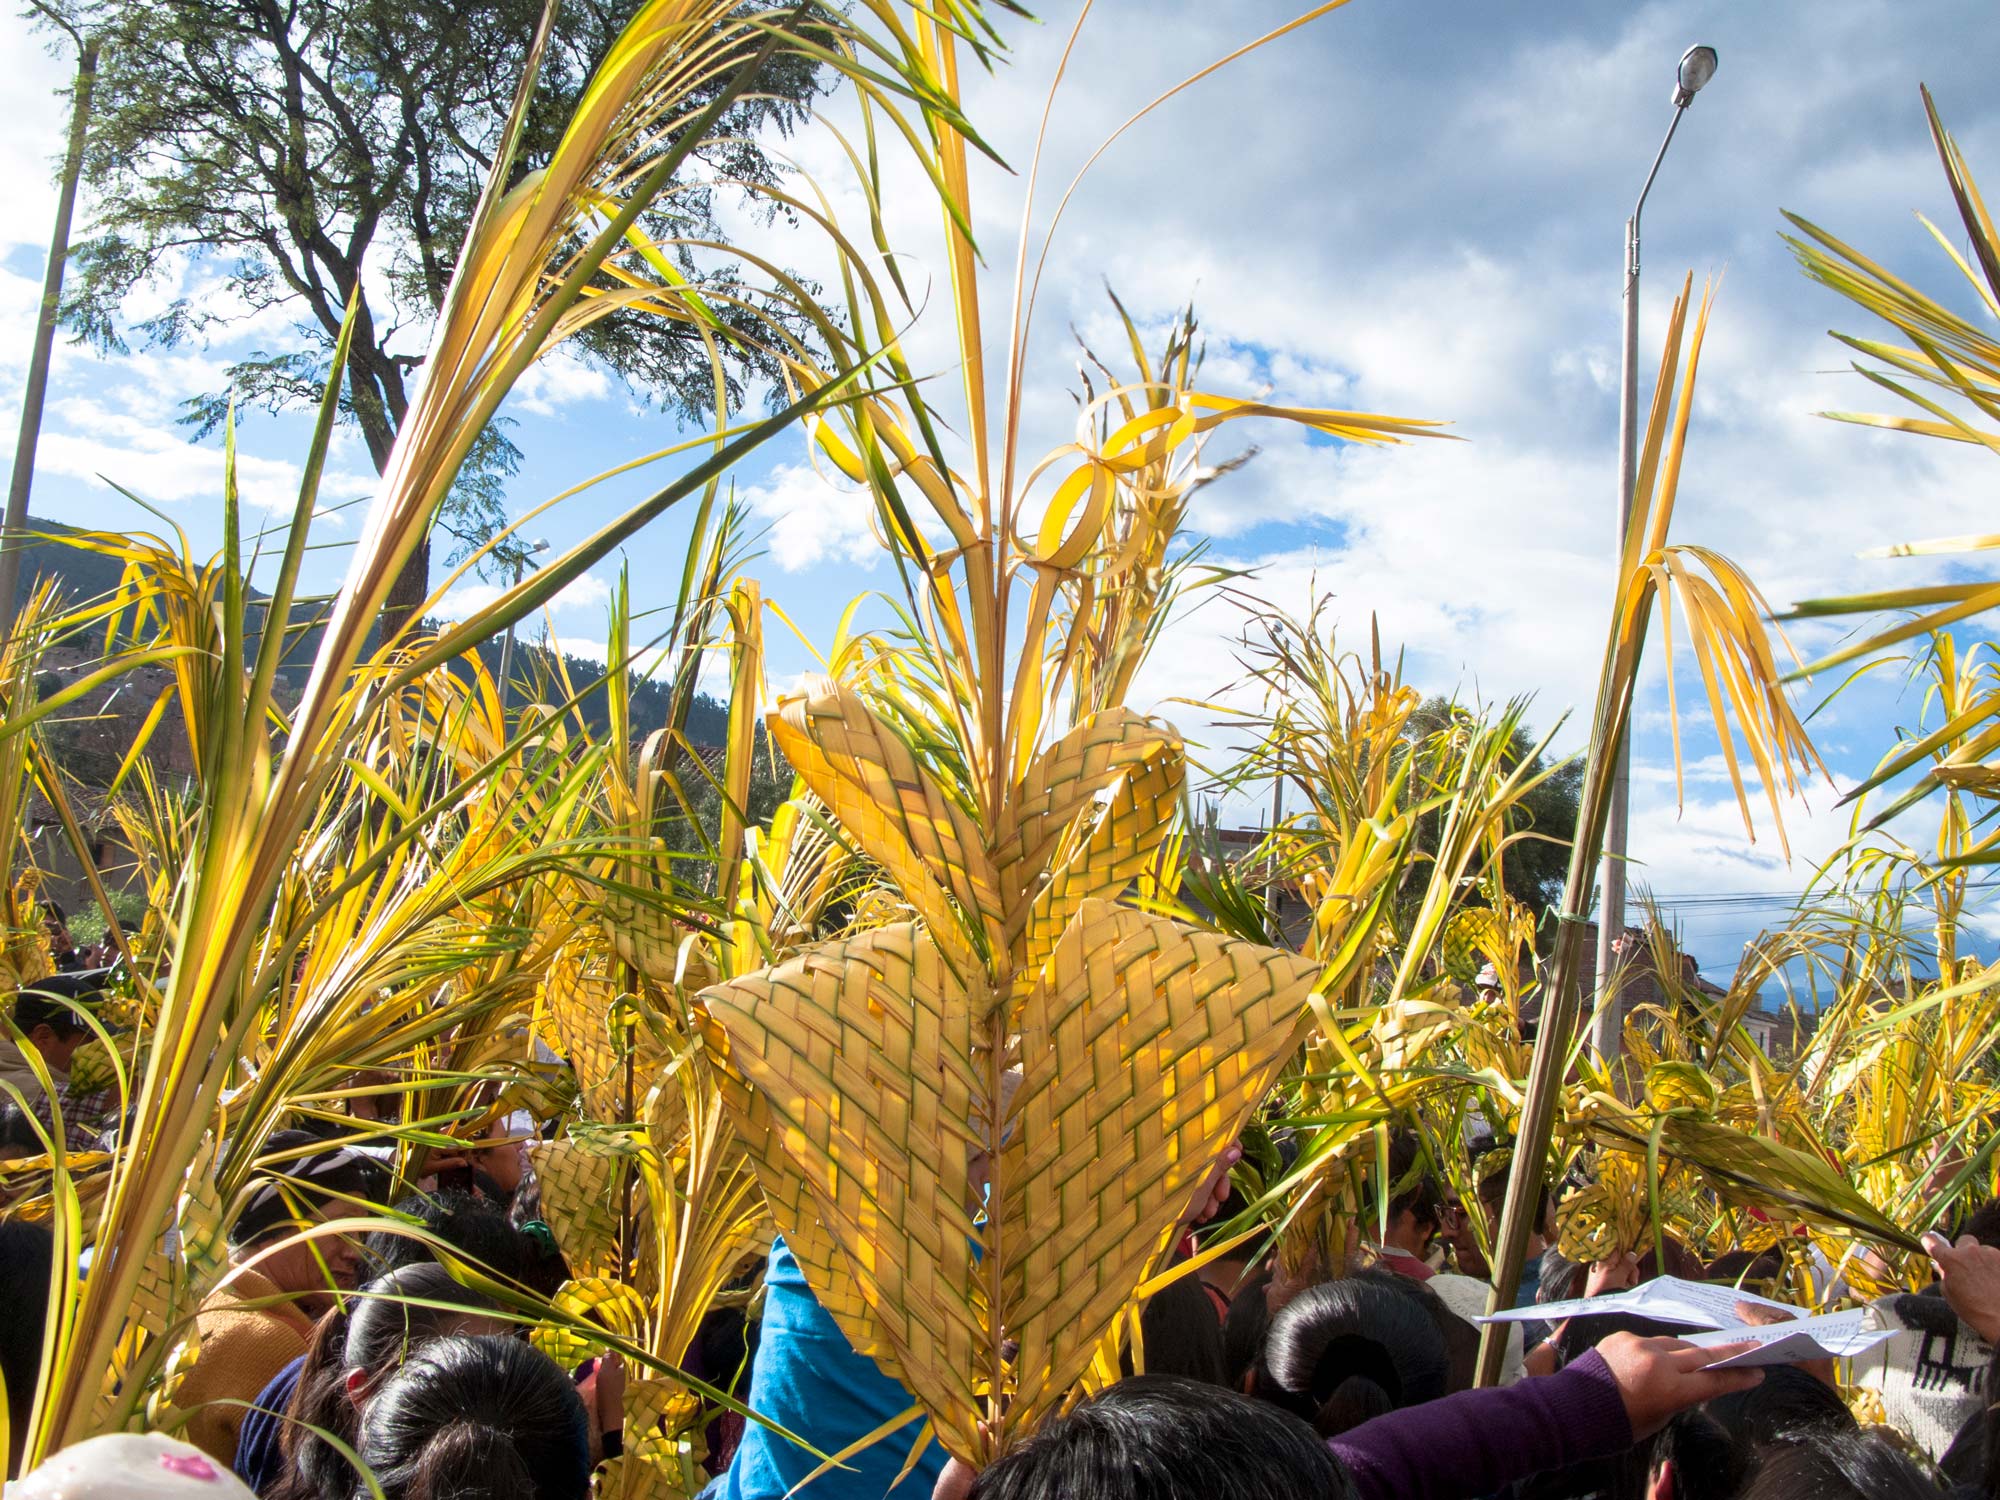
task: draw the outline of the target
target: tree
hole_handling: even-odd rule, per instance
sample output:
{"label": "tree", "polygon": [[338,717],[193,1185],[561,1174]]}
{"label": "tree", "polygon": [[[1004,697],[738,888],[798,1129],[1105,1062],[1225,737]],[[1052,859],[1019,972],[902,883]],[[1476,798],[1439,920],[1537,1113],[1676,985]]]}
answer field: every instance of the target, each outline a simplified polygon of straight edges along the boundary
{"label": "tree", "polygon": [[[1578,813],[1583,771],[1581,760],[1568,760],[1522,798],[1510,827],[1533,835],[1508,847],[1502,874],[1505,892],[1533,912],[1538,925],[1561,896]],[[1414,743],[1448,728],[1466,711],[1442,697],[1431,697],[1412,714],[1404,732]],[[1509,770],[1527,761],[1538,771],[1543,763],[1534,754],[1537,739],[1524,727],[1516,733],[1505,762]],[[1438,837],[1437,813],[1419,820],[1416,845],[1423,851],[1436,850]]]}
{"label": "tree", "polygon": [[[169,347],[272,312],[290,315],[289,338],[232,364],[225,389],[190,400],[184,418],[204,435],[219,427],[232,399],[275,412],[318,403],[348,302],[356,298],[356,328],[341,401],[380,473],[407,411],[423,348],[543,13],[543,0],[107,0],[95,22],[105,39],[95,125],[84,168],[98,207],[64,306],[68,326],[101,349],[122,349],[128,335]],[[802,117],[821,86],[814,62],[782,50],[692,154],[646,228],[677,246],[680,274],[714,292],[707,302],[724,322],[747,332],[754,318],[736,299],[755,296],[699,262],[685,242],[720,239],[716,194],[771,186],[777,170],[757,141],[766,126],[786,131]],[[695,421],[714,415],[710,353],[694,329],[655,316],[611,315],[577,338],[579,350],[660,407]],[[581,0],[558,7],[516,167],[524,173],[547,161],[583,87],[640,0]],[[438,520],[461,558],[504,523],[503,488],[520,455],[497,427],[488,427]],[[398,577],[383,620],[387,635],[406,625],[429,591],[429,538]],[[128,327],[122,311],[134,289],[181,265],[196,273],[162,312]],[[724,348],[726,400],[739,403],[747,384],[775,373],[754,338]],[[751,54],[719,49],[683,128]]]}

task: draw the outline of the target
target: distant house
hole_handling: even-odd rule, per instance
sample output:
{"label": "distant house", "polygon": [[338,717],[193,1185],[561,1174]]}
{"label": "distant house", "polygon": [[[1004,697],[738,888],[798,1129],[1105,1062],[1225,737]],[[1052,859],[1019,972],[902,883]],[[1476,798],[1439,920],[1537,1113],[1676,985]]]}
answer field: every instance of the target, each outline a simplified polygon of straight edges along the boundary
{"label": "distant house", "polygon": [[1812,1011],[1784,1009],[1768,1009],[1760,1004],[1745,1015],[1742,1025],[1765,1054],[1779,1060],[1790,1060],[1809,1045],[1818,1028],[1819,1014]]}

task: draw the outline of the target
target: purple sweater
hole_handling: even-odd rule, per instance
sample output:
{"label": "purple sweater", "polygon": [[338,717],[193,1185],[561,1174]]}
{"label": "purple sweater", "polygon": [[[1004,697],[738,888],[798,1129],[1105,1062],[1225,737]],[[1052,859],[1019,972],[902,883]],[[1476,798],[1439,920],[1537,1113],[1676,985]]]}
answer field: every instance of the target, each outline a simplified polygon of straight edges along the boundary
{"label": "purple sweater", "polygon": [[1375,1418],[1331,1440],[1330,1446],[1352,1474],[1360,1500],[1461,1500],[1493,1494],[1513,1481],[1541,1471],[1621,1452],[1635,1441],[1624,1404],[1609,1367],[1594,1350],[1553,1375],[1524,1379],[1509,1387],[1463,1392]]}

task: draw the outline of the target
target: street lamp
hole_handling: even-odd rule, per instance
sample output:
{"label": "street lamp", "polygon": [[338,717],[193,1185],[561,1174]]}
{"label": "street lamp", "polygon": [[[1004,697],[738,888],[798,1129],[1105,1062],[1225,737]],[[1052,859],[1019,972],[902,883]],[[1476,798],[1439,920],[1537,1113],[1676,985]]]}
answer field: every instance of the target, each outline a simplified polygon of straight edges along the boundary
{"label": "street lamp", "polygon": [[[1717,70],[1718,56],[1713,47],[1695,45],[1684,53],[1678,65],[1669,126],[1625,229],[1617,545],[1621,563],[1633,499],[1637,450],[1637,365],[1640,272],[1640,222],[1645,202],[1684,111]],[[1603,850],[1596,952],[1596,991],[1592,1025],[1592,1051],[1601,1059],[1616,1050],[1621,1030],[1615,990],[1616,943],[1625,926],[1625,886],[1630,765],[1630,725],[1615,751],[1615,771]]]}
{"label": "street lamp", "polygon": [[[515,622],[510,620],[503,642],[498,674],[501,702],[504,709],[510,693],[509,673],[515,638]],[[531,543],[525,551],[517,552],[514,558],[512,586],[516,588],[521,584],[529,559],[548,551],[550,544],[543,538]]]}
{"label": "street lamp", "polygon": [[27,543],[26,526],[33,473],[46,394],[72,221],[101,46],[97,36],[86,35],[43,0],[29,0],[44,18],[67,33],[78,49],[78,65],[71,98],[71,117],[66,156],[30,359],[4,520],[0,525],[0,629],[11,627],[14,617],[22,551]]}

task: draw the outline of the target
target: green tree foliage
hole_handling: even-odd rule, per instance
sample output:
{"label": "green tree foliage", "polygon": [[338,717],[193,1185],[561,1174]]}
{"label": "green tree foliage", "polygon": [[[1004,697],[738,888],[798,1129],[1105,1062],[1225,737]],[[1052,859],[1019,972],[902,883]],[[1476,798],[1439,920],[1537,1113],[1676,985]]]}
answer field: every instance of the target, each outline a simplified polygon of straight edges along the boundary
{"label": "green tree foliage", "polygon": [[[1509,846],[1503,861],[1503,883],[1506,893],[1529,908],[1539,923],[1561,897],[1578,813],[1583,773],[1581,760],[1572,760],[1557,767],[1553,774],[1522,798],[1522,812],[1514,828],[1532,835]],[[1466,710],[1442,697],[1431,697],[1412,714],[1405,736],[1417,744],[1466,717]],[[1532,759],[1537,739],[1525,727],[1516,733],[1507,764],[1509,769]],[[1418,820],[1417,847],[1426,853],[1437,848],[1439,815],[1433,812]]]}
{"label": "green tree foliage", "polygon": [[[205,434],[219,425],[231,399],[277,412],[317,403],[348,300],[360,289],[358,321],[342,402],[380,472],[406,412],[423,351],[543,10],[543,0],[110,0],[75,7],[105,42],[85,174],[98,209],[76,257],[63,313],[79,337],[111,350],[133,337],[158,346],[202,341],[245,321],[274,331],[269,344],[229,366],[226,386],[190,401],[185,418]],[[821,85],[812,62],[782,53],[694,154],[650,229],[659,239],[721,239],[715,216],[721,196],[772,183],[777,169],[757,141],[769,126],[784,132],[801,119]],[[714,411],[710,358],[696,335],[663,319],[613,315],[578,337],[577,349],[662,408],[699,421]],[[522,173],[547,161],[593,68],[638,7],[638,0],[593,0],[560,5],[518,161]],[[440,519],[459,555],[491,536],[504,513],[501,487],[519,459],[503,432],[487,432]],[[384,619],[399,629],[428,592],[428,541],[399,577]],[[709,306],[749,327],[732,295],[749,295],[682,250],[682,274],[717,291]],[[729,351],[730,399],[773,371],[747,342]],[[124,314],[133,291],[152,284],[174,289],[163,310],[133,324]],[[732,69],[719,58],[710,87],[719,90]]]}

